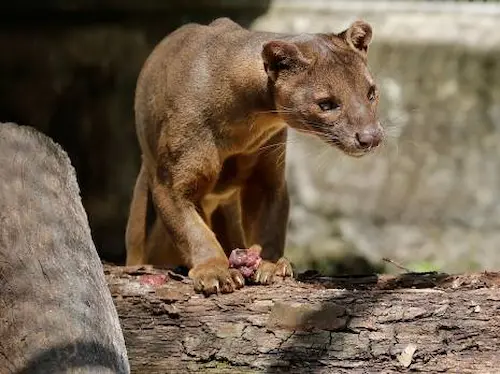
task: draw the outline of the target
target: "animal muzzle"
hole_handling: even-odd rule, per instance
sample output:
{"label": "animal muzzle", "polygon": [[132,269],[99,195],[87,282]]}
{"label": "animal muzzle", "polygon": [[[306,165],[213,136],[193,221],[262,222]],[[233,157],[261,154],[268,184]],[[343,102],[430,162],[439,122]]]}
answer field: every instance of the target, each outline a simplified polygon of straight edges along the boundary
{"label": "animal muzzle", "polygon": [[374,148],[378,146],[383,140],[384,136],[382,127],[379,125],[374,126],[370,126],[360,131],[355,134],[356,146],[360,149],[366,150]]}

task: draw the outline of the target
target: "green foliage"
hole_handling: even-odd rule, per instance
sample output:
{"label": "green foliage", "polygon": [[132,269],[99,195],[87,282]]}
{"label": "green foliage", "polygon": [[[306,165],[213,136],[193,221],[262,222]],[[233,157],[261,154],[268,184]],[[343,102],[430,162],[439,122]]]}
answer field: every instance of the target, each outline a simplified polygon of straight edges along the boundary
{"label": "green foliage", "polygon": [[416,272],[429,272],[438,271],[440,270],[438,266],[432,262],[423,260],[424,261],[418,261],[408,264],[408,267],[411,271]]}

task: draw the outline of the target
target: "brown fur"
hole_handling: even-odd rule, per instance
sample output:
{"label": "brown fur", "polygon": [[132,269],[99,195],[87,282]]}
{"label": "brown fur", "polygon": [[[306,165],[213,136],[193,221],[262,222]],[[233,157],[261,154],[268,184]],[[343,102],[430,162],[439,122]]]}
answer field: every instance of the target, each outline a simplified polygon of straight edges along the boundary
{"label": "brown fur", "polygon": [[[288,125],[300,131],[317,136],[353,156],[360,156],[377,146],[384,134],[376,118],[378,95],[367,66],[366,54],[371,37],[371,26],[360,20],[340,34],[315,34],[289,35],[250,31],[223,17],[206,26],[194,24],[185,25],[164,39],[155,49],[146,62],[138,79],[135,104],[137,131],[143,159],[133,196],[126,236],[128,265],[151,263],[159,265],[187,265],[197,290],[209,293],[220,291],[229,292],[242,286],[244,281],[240,274],[228,268],[227,256],[234,248],[246,248],[253,244],[261,244],[263,260],[255,276],[257,283],[270,283],[274,275],[291,276],[291,265],[283,258],[289,203],[284,169],[285,145]],[[156,220],[147,233],[146,214],[149,194],[156,212]]]}

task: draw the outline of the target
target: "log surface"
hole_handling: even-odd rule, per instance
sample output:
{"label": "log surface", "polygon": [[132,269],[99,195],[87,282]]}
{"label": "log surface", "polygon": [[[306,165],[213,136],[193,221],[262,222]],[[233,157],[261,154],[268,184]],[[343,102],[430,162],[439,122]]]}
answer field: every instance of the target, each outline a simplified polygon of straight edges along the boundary
{"label": "log surface", "polygon": [[132,373],[391,373],[413,371],[428,373],[448,372],[461,373],[497,373],[500,342],[500,273],[484,273],[454,276],[433,273],[362,277],[330,278],[307,274],[296,280],[281,281],[271,286],[248,286],[232,294],[205,297],[194,293],[190,281],[168,271],[148,267],[134,268],[105,266],[105,272],[124,331]]}
{"label": "log surface", "polygon": [[130,373],[123,335],[119,321],[102,269],[101,262],[93,242],[87,216],[81,201],[76,175],[69,158],[62,148],[49,138],[33,128],[12,123],[0,123],[0,374],[56,374],[68,373],[91,374],[126,374]]}

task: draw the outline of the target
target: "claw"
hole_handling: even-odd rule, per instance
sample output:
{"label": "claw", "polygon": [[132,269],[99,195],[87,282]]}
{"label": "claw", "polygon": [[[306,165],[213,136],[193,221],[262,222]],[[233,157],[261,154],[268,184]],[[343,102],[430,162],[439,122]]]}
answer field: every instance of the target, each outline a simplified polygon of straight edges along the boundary
{"label": "claw", "polygon": [[238,277],[233,273],[235,269],[229,269],[226,264],[212,264],[209,263],[205,264],[199,265],[190,270],[189,276],[193,281],[195,291],[203,293],[207,296],[212,294],[225,293],[229,293],[233,292],[244,285],[244,280],[242,280],[242,276]]}
{"label": "claw", "polygon": [[267,261],[262,261],[259,266],[254,275],[253,280],[255,283],[262,284],[272,284],[275,280],[275,276],[284,277],[288,277],[293,275],[293,270],[291,265],[289,261],[285,258],[281,258],[275,263]]}
{"label": "claw", "polygon": [[232,279],[237,290],[243,287],[245,283],[245,280],[243,276],[240,272],[235,269],[231,269],[228,271],[230,271]]}

